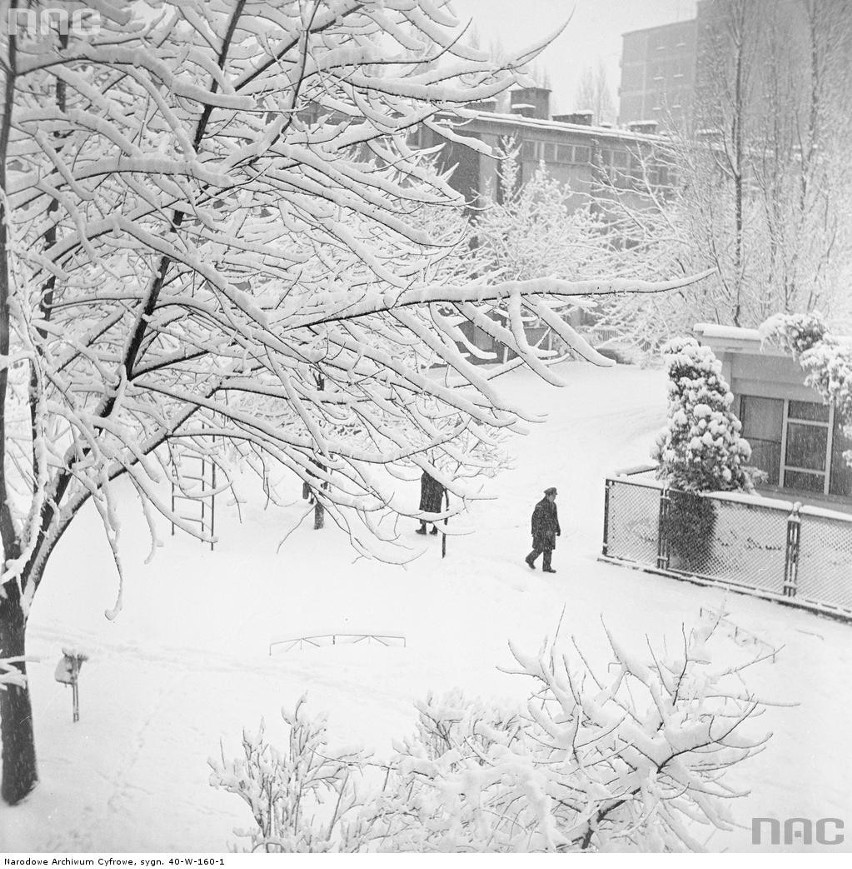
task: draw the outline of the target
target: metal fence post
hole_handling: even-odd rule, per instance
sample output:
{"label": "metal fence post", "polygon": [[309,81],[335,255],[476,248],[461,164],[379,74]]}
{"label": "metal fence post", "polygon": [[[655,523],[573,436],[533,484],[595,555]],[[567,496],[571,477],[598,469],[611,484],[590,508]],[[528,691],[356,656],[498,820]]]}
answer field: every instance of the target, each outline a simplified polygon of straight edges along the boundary
{"label": "metal fence post", "polygon": [[606,479],[605,486],[604,522],[603,529],[602,556],[608,556],[608,534],[609,526],[610,504],[611,490],[614,485],[614,481],[610,479]]}
{"label": "metal fence post", "polygon": [[783,595],[789,597],[795,597],[797,592],[798,571],[801,529],[800,503],[796,502],[787,520],[785,556],[785,569],[783,589]]}
{"label": "metal fence post", "polygon": [[670,555],[668,533],[668,520],[670,508],[670,497],[668,487],[663,487],[660,493],[660,501],[658,523],[658,536],[657,569],[668,569]]}

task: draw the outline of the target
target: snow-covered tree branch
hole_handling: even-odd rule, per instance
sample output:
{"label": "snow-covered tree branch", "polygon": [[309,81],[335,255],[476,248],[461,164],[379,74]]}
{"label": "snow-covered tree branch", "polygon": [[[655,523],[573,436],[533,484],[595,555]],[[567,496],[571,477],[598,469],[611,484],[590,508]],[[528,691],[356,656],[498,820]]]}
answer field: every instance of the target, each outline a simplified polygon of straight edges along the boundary
{"label": "snow-covered tree branch", "polygon": [[[428,457],[447,454],[458,467],[477,464],[476,446],[520,425],[524,413],[498,396],[489,373],[476,369],[459,348],[458,319],[478,319],[507,299],[515,327],[499,334],[534,369],[546,374],[541,352],[525,343],[519,310],[522,300],[548,318],[554,300],[586,293],[658,292],[699,278],[657,284],[549,279],[448,284],[434,277],[448,243],[428,228],[425,211],[453,212],[464,205],[409,135],[421,123],[452,139],[464,134],[452,118],[468,103],[498,94],[518,79],[546,40],[517,59],[496,65],[464,39],[464,30],[444,3],[433,0],[234,0],[111,4],[101,0],[101,29],[92,32],[8,34],[3,46],[3,101],[0,107],[0,450],[0,537],[3,547],[0,655],[22,655],[27,614],[54,547],[85,502],[96,505],[120,573],[119,537],[111,485],[119,477],[129,480],[143,503],[156,542],[156,512],[186,528],[171,510],[163,487],[179,473],[174,450],[204,451],[221,467],[227,486],[229,457],[237,456],[266,479],[270,463],[317,487],[324,506],[363,552],[394,540],[381,516],[410,513],[393,480],[428,470],[463,502],[478,490],[462,473],[451,479]],[[8,691],[1,697],[4,750],[4,798],[20,800],[36,781],[29,704],[25,693]],[[547,321],[588,357],[600,362],[555,315]]]}
{"label": "snow-covered tree branch", "polygon": [[708,613],[691,631],[684,628],[678,649],[631,651],[607,631],[611,662],[605,674],[593,671],[576,642],[569,648],[548,642],[536,656],[511,648],[518,665],[511,671],[533,680],[527,704],[515,707],[472,701],[457,691],[419,703],[416,733],[397,744],[388,763],[378,763],[356,750],[331,751],[324,719],[310,721],[301,703],[285,720],[289,730],[288,751],[280,752],[260,733],[243,735],[243,758],[211,760],[211,784],[241,797],[251,809],[256,826],[241,833],[252,851],[468,852],[701,851],[712,829],[730,829],[736,824],[732,803],[745,794],[725,781],[726,772],[760,752],[770,737],[753,726],[766,704],[747,689],[741,674],[762,660],[759,655],[731,660],[722,616]]}

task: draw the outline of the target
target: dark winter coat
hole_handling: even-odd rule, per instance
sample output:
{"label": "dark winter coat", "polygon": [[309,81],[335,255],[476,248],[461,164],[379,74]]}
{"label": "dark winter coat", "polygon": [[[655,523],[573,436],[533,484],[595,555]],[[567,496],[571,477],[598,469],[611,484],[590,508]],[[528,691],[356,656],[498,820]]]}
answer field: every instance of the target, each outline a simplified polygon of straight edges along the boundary
{"label": "dark winter coat", "polygon": [[438,513],[444,509],[443,504],[443,498],[445,490],[444,486],[424,471],[421,478],[421,495],[419,509],[423,511]]}
{"label": "dark winter coat", "polygon": [[561,533],[556,505],[546,497],[537,503],[532,514],[531,529],[533,540],[533,547],[538,550],[552,550],[556,548],[556,536]]}

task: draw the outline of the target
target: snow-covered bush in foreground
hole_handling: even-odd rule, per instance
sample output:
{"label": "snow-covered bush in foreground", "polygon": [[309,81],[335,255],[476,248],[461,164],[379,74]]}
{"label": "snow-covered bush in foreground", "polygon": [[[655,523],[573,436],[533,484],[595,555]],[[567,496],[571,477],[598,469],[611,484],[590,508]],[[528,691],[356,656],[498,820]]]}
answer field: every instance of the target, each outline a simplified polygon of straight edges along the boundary
{"label": "snow-covered bush in foreground", "polygon": [[533,680],[526,706],[511,709],[470,701],[458,692],[419,704],[417,727],[412,737],[396,745],[390,763],[377,765],[358,752],[333,752],[327,747],[324,721],[309,722],[300,703],[295,715],[284,717],[290,728],[289,752],[281,755],[263,737],[244,736],[244,759],[212,761],[211,785],[236,793],[250,805],[257,826],[247,833],[250,850],[476,852],[595,851],[699,851],[712,828],[733,829],[732,798],[743,795],[724,782],[725,772],[762,749],[767,739],[744,725],[761,712],[764,705],[745,688],[741,672],[761,659],[713,664],[724,636],[720,614],[712,614],[684,636],[679,650],[633,655],[607,632],[612,657],[606,673],[595,673],[575,643],[571,653],[545,645],[538,655],[527,655],[512,647],[517,673]]}

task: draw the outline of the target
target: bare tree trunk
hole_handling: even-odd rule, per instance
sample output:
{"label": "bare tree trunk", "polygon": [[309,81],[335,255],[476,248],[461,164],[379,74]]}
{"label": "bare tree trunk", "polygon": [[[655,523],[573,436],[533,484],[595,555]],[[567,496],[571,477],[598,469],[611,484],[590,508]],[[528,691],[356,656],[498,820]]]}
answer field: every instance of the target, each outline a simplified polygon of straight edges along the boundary
{"label": "bare tree trunk", "polygon": [[[38,780],[31,703],[28,683],[23,686],[7,685],[5,690],[0,690],[0,736],[2,743],[2,799],[10,805],[20,802],[35,786]],[[26,619],[22,607],[17,582],[10,582],[5,585],[5,598],[0,601],[0,657],[23,657],[25,653],[25,637]],[[26,664],[22,661],[14,664],[26,677]]]}
{"label": "bare tree trunk", "polygon": [[745,74],[745,6],[741,5],[737,10],[735,73],[733,103],[732,131],[733,163],[735,238],[734,267],[735,301],[732,320],[734,326],[740,327],[742,314],[743,268],[743,194],[743,129],[745,118],[744,78]]}

